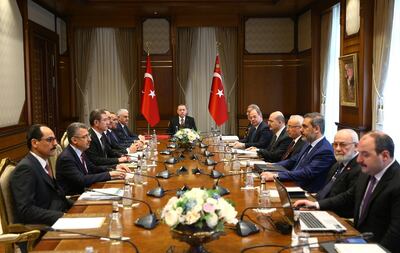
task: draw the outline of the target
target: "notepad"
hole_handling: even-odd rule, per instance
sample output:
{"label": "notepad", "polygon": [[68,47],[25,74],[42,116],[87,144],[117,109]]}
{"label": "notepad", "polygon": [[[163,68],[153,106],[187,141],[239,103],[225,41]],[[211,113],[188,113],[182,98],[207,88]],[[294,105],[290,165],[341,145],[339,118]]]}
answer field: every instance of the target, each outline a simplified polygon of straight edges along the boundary
{"label": "notepad", "polygon": [[57,230],[76,229],[93,229],[100,228],[104,222],[105,221],[105,217],[90,217],[80,218],[76,217],[78,218],[60,218],[53,224],[52,228]]}
{"label": "notepad", "polygon": [[238,136],[231,135],[227,135],[225,136],[221,136],[221,140],[226,142],[230,142],[237,141],[239,140]]}
{"label": "notepad", "polygon": [[384,253],[388,252],[383,249],[383,248],[376,244],[354,244],[344,243],[342,244],[334,244],[334,247],[337,252],[340,253],[360,252],[365,253]]}
{"label": "notepad", "polygon": [[[91,189],[94,191],[87,191],[81,194],[81,196],[77,199],[80,200],[120,200],[123,195],[123,190],[120,188],[99,188],[95,189]],[[119,196],[114,196],[117,195]]]}

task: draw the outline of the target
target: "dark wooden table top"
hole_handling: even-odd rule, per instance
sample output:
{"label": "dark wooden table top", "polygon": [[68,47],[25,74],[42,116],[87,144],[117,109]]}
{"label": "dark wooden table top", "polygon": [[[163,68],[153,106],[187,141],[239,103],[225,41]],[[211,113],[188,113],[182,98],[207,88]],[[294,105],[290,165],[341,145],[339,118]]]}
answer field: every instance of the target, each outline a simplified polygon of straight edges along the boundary
{"label": "dark wooden table top", "polygon": [[[169,227],[161,222],[153,230],[147,230],[133,225],[136,219],[148,213],[147,207],[142,204],[132,209],[120,208],[121,218],[123,225],[123,235],[129,237],[138,248],[140,252],[166,252],[171,248],[175,252],[184,252],[189,248],[185,243],[172,239]],[[181,166],[185,166],[190,172],[167,179],[159,179],[165,190],[169,190],[164,197],[160,198],[146,196],[147,191],[157,186],[157,182],[149,177],[147,185],[139,186],[132,186],[133,197],[148,202],[159,218],[162,209],[170,198],[175,195],[176,189],[180,188],[185,184],[191,188],[196,187],[212,188],[215,181],[206,175],[193,175],[191,170],[198,167],[209,173],[212,168],[190,160],[190,153],[184,153],[186,159],[174,165],[168,165],[168,169],[174,173]],[[268,244],[291,245],[291,235],[283,235],[277,232],[265,216],[249,210],[248,214],[252,219],[265,227],[261,232],[247,237],[241,237],[235,233],[232,226],[225,227],[225,235],[205,245],[210,252],[239,252],[242,248],[258,244]],[[124,252],[133,251],[132,247],[126,243],[115,245],[108,241],[83,238],[85,239],[42,239],[35,248],[35,251],[47,251],[51,250],[68,251],[84,250],[86,246],[92,246],[99,252]],[[231,193],[223,197],[233,201],[239,215],[247,206],[258,206],[258,194],[256,190],[243,190],[244,180],[243,175],[238,175],[221,179],[219,184],[229,189]],[[92,205],[75,205],[68,212],[72,214],[112,213],[111,203]],[[96,183],[92,188],[122,187],[122,183],[106,183]],[[230,173],[230,164],[220,163],[215,168],[226,174]],[[312,233],[311,237],[318,236],[320,241],[333,239],[332,234]],[[153,175],[164,169],[164,165],[160,163],[155,167],[150,168],[148,174]],[[348,229],[345,235],[355,235],[359,233],[344,221],[343,223]],[[277,248],[264,248],[257,250],[253,250],[248,252],[277,252]],[[280,220],[283,216],[279,210],[272,214],[272,220]],[[162,141],[157,150],[162,150],[166,148],[166,142]],[[280,206],[279,200],[272,199],[272,205]],[[158,160],[163,161],[169,156],[158,155]],[[223,157],[218,154],[212,158],[217,161]],[[273,183],[268,183],[268,187],[275,188]],[[260,182],[256,180],[254,185],[258,186]],[[193,152],[200,152],[198,147]],[[312,251],[319,252],[318,248]]]}

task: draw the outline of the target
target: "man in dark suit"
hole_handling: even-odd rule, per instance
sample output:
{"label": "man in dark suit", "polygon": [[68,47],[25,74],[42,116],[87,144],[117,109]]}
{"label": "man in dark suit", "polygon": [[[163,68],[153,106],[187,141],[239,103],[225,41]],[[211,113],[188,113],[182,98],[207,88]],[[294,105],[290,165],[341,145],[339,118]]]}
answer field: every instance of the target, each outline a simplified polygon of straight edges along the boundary
{"label": "man in dark suit", "polygon": [[260,110],[261,109],[257,106],[259,105],[254,104],[250,104],[250,106],[249,104],[246,110],[246,115],[249,121],[248,126],[247,126],[244,134],[243,139],[247,138],[247,137],[252,126],[250,118],[250,114],[251,110],[256,109]]}
{"label": "man in dark suit", "polygon": [[57,141],[52,130],[44,125],[35,124],[30,127],[27,134],[27,146],[30,151],[26,157],[19,162],[10,178],[10,184],[12,196],[14,201],[15,223],[34,224],[45,224],[50,226],[58,220],[71,206],[72,202],[66,199],[64,192],[54,179],[53,174],[48,161],[49,157],[55,155]]}
{"label": "man in dark suit", "polygon": [[374,234],[372,241],[380,244],[391,252],[400,252],[399,242],[400,238],[400,165],[394,158],[394,144],[391,137],[381,132],[370,132],[363,136],[358,145],[358,150],[359,154],[357,160],[361,167],[362,172],[353,187],[347,191],[336,196],[315,202],[304,200],[296,201],[295,206],[300,207],[305,205],[319,209],[336,211],[349,205],[354,205],[354,213],[353,213],[355,228],[361,232],[371,232]]}
{"label": "man in dark suit", "polygon": [[330,168],[336,161],[333,152],[333,148],[323,135],[324,131],[324,117],[319,113],[309,113],[305,115],[301,131],[309,144],[304,146],[302,150],[296,155],[288,159],[275,164],[285,167],[288,171],[276,173],[264,172],[261,175],[268,181],[272,181],[275,176],[279,177],[280,180],[293,181],[305,190],[311,192],[318,192],[324,186],[327,175]]}
{"label": "man in dark suit", "polygon": [[[342,129],[337,132],[334,138],[334,142],[333,144],[335,157],[337,161],[331,168],[328,174],[325,186],[320,190],[316,196],[317,200],[321,200],[327,198],[335,196],[346,191],[352,187],[359,176],[361,169],[360,165],[357,162],[358,153],[356,149],[358,142],[358,135],[353,129]],[[343,217],[352,217],[354,210],[354,206],[350,205],[337,211],[337,214]]]}
{"label": "man in dark suit", "polygon": [[292,140],[286,133],[285,120],[284,116],[279,110],[270,114],[268,121],[269,129],[272,131],[273,135],[272,139],[267,149],[260,149],[252,147],[248,149],[257,151],[258,155],[268,162],[276,162],[280,161],[282,156],[286,152],[288,147]]}
{"label": "man in dark suit", "polygon": [[177,115],[171,118],[168,125],[168,134],[173,135],[180,129],[185,128],[189,128],[194,130],[197,131],[195,121],[193,117],[187,116],[188,111],[186,105],[182,104],[179,104],[177,108]]}
{"label": "man in dark suit", "polygon": [[120,164],[116,166],[116,170],[111,170],[106,166],[96,166],[89,160],[88,160],[83,152],[89,148],[91,140],[87,127],[82,123],[76,122],[69,125],[67,129],[67,134],[69,145],[62,151],[57,160],[57,181],[68,195],[79,194],[83,192],[85,187],[89,187],[96,182],[107,181],[113,179],[124,179],[126,171],[130,171],[128,167],[125,165]]}
{"label": "man in dark suit", "polygon": [[300,152],[303,147],[305,143],[306,142],[302,139],[301,130],[301,129],[304,119],[302,116],[298,115],[291,115],[291,116],[288,121],[287,127],[287,131],[286,129],[288,135],[292,140],[284,154],[282,155],[281,160],[286,160]]}
{"label": "man in dark suit", "polygon": [[105,133],[103,132],[107,130],[108,118],[104,110],[100,109],[96,109],[90,113],[89,120],[91,127],[89,131],[91,139],[90,147],[85,151],[86,156],[88,157],[91,162],[98,166],[105,165],[114,166],[119,163],[127,162],[130,160],[128,156],[122,155],[122,156],[111,149],[107,142]]}
{"label": "man in dark suit", "polygon": [[119,123],[118,123],[116,128],[114,130],[115,134],[117,135],[121,145],[127,147],[129,147],[134,141],[138,141],[139,140],[144,141],[145,137],[141,135],[137,135],[131,131],[128,127],[129,118],[129,114],[128,110],[124,109],[120,109],[117,111],[117,115]]}
{"label": "man in dark suit", "polygon": [[249,115],[252,126],[249,132],[248,136],[234,143],[234,148],[238,148],[242,149],[251,147],[262,148],[267,148],[270,143],[272,138],[272,134],[267,125],[263,120],[262,113],[259,109],[252,109]]}

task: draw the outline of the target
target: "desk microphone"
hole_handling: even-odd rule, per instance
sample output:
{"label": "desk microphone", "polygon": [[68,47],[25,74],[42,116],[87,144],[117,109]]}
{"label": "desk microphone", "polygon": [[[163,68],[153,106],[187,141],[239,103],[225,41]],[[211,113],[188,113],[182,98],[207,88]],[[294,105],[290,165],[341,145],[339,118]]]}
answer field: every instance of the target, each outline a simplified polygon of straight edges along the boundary
{"label": "desk microphone", "polygon": [[26,225],[27,228],[38,230],[45,232],[57,232],[67,234],[74,234],[81,235],[86,237],[98,239],[111,241],[112,240],[121,242],[125,242],[132,246],[132,247],[135,251],[135,252],[139,253],[139,251],[136,245],[131,241],[129,237],[113,238],[106,236],[94,235],[96,234],[82,233],[84,232],[73,230],[75,231],[69,230],[59,229],[55,229],[49,226],[43,225]]}
{"label": "desk microphone", "polygon": [[258,233],[260,230],[257,225],[249,221],[245,221],[243,220],[244,218],[245,212],[250,209],[263,209],[272,208],[276,208],[278,207],[268,206],[269,207],[261,206],[252,206],[254,207],[249,207],[245,208],[242,212],[239,220],[236,225],[236,233],[239,235],[243,237],[245,237],[252,234]]}
{"label": "desk microphone", "polygon": [[[147,206],[149,210],[149,214],[140,218],[137,219],[134,224],[137,226],[142,227],[146,229],[153,229],[159,222],[159,221],[156,216],[153,212],[150,205],[145,201],[129,197],[122,196],[122,198],[142,203]],[[97,191],[89,188],[85,188],[85,191],[89,191],[106,195],[112,196],[116,196],[121,197],[120,195],[102,192],[103,191]]]}
{"label": "desk microphone", "polygon": [[[167,179],[174,175],[173,174],[169,172],[169,171],[166,165],[167,162],[163,162],[153,159],[148,159],[148,161],[150,161],[158,163],[164,164],[164,168],[165,168],[164,170],[156,174],[156,177],[158,178]],[[177,158],[172,157],[170,158],[166,160],[175,159]]]}
{"label": "desk microphone", "polygon": [[253,173],[255,173],[252,171],[245,171],[247,172],[242,172],[238,173],[225,175],[221,173],[223,175],[219,177],[213,187],[213,189],[217,190],[220,196],[223,196],[228,194],[231,192],[228,189],[218,185],[221,178],[233,176],[242,175]]}
{"label": "desk microphone", "polygon": [[163,197],[166,191],[167,190],[164,190],[158,178],[154,176],[146,175],[138,173],[127,172],[126,174],[130,174],[136,176],[142,176],[147,178],[151,178],[157,181],[157,184],[159,186],[155,188],[150,190],[146,193],[149,197],[150,196],[154,197],[159,198]]}

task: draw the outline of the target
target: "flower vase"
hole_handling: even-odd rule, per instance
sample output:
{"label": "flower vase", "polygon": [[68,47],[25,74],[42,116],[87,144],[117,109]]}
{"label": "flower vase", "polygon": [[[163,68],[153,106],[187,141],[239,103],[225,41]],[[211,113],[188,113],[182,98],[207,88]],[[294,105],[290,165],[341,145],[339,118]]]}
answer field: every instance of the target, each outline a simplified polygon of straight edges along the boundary
{"label": "flower vase", "polygon": [[171,230],[172,238],[173,238],[186,243],[191,247],[185,252],[190,253],[205,253],[209,252],[205,249],[204,244],[217,239],[224,233],[211,230],[207,231],[201,231],[201,229],[195,228],[188,226],[179,225],[175,228]]}

